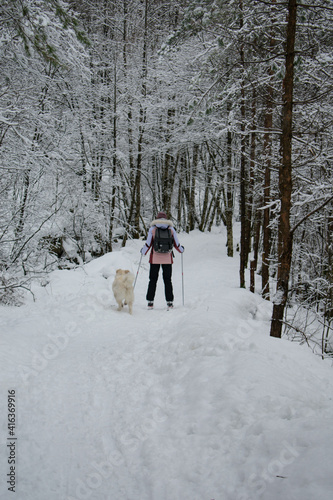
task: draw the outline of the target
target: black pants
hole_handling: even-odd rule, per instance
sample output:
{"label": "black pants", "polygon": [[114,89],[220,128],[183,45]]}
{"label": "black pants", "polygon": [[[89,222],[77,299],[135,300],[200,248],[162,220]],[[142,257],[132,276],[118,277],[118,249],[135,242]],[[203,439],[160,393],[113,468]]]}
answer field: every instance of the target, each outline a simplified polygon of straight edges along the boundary
{"label": "black pants", "polygon": [[[150,264],[149,283],[146,297],[147,301],[154,301],[158,277],[161,264]],[[167,302],[173,302],[174,297],[173,294],[173,288],[171,279],[172,275],[172,264],[162,264],[163,279],[164,283],[165,291],[165,297]]]}

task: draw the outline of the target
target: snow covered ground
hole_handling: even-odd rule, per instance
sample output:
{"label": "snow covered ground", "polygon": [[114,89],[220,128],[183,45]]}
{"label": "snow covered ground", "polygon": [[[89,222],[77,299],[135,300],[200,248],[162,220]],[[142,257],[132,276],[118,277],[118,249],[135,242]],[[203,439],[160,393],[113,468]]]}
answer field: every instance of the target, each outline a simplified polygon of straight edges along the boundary
{"label": "snow covered ground", "polygon": [[[333,386],[331,361],[318,358],[306,346],[268,337],[271,306],[257,295],[238,288],[238,258],[226,258],[224,233],[203,234],[196,231],[179,237],[185,247],[184,262],[185,304],[183,308],[181,289],[181,258],[177,253],[173,271],[175,310],[166,311],[161,276],[153,311],[147,311],[145,297],[148,278],[148,257],[143,259],[135,291],[136,299],[132,316],[125,310],[119,313],[110,287],[117,267],[129,268],[136,274],[142,241],[129,242],[126,248],[107,255],[75,270],[53,272],[46,287],[34,286],[36,301],[29,297],[21,308],[0,307],[1,348],[0,423],[0,498],[24,500],[309,500],[331,500],[333,491]],[[15,428],[8,429],[8,391],[15,391]],[[15,460],[12,476],[15,492],[9,491],[10,458]]]}

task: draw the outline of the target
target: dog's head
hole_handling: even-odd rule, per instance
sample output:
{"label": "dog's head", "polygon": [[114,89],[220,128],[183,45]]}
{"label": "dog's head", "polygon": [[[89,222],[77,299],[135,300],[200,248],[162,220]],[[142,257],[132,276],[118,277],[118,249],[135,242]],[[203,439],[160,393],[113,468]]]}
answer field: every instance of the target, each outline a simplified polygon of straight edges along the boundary
{"label": "dog's head", "polygon": [[126,286],[130,287],[132,284],[134,280],[134,275],[128,270],[119,269],[117,270],[116,271],[115,280],[124,284],[124,286]]}
{"label": "dog's head", "polygon": [[116,271],[116,275],[121,276],[125,275],[129,273],[129,270],[117,269]]}

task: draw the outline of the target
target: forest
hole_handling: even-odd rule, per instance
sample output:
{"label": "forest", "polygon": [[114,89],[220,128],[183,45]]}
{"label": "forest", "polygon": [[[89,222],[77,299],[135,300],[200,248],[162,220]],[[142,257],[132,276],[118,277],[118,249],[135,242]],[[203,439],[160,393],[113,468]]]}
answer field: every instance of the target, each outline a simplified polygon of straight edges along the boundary
{"label": "forest", "polygon": [[333,4],[331,0],[22,0],[2,0],[0,8],[0,304],[19,305],[21,293],[29,290],[31,280],[42,279],[49,271],[77,266],[113,250],[133,238],[144,238],[156,212],[163,209],[171,216],[178,231],[211,231],[214,226],[225,226],[228,247],[220,247],[230,258],[239,253],[239,286],[261,294],[273,304],[270,336],[281,337],[285,331],[299,342],[308,342],[314,330],[320,333],[323,356],[332,355],[333,303],[333,129],[332,125],[333,45]]}

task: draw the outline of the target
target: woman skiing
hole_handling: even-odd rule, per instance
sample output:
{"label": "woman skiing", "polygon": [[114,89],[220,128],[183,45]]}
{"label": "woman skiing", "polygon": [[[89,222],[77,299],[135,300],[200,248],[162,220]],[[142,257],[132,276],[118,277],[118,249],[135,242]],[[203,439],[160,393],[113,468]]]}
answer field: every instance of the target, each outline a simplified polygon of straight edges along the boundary
{"label": "woman skiing", "polygon": [[146,297],[149,309],[153,309],[156,289],[160,266],[162,266],[162,270],[165,292],[165,296],[168,308],[172,308],[174,299],[172,281],[172,271],[173,257],[172,248],[175,248],[178,252],[183,253],[185,248],[179,242],[178,237],[172,222],[168,220],[165,212],[159,212],[155,220],[152,221],[146,242],[141,251],[142,255],[146,255],[151,247],[149,262],[150,266],[149,281]]}

